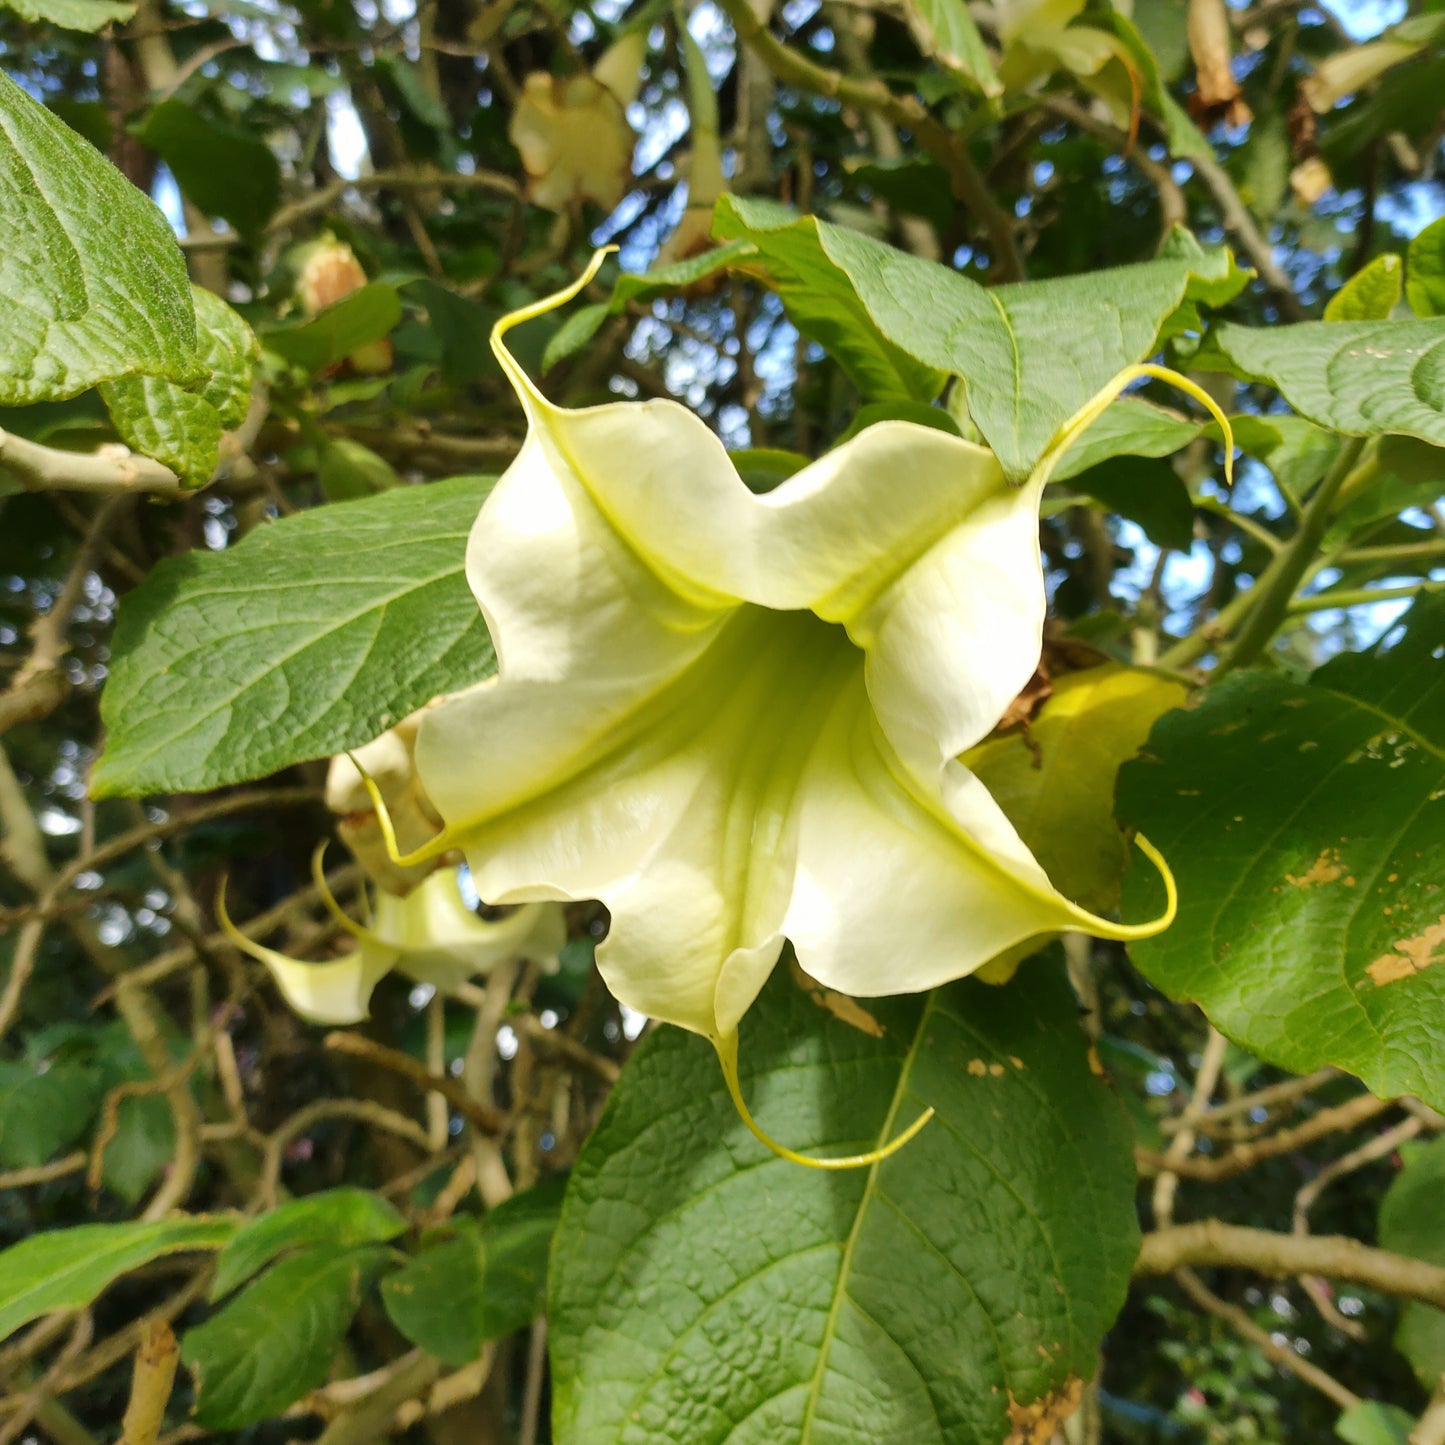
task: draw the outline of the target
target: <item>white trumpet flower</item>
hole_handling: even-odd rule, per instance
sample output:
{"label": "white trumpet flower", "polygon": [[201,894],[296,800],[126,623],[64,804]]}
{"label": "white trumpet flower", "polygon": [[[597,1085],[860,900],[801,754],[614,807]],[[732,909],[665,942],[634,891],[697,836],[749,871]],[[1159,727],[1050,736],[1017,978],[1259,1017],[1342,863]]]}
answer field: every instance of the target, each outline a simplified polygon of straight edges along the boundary
{"label": "white trumpet flower", "polygon": [[1090,914],[1059,893],[960,754],[988,734],[1037,666],[1045,608],[1037,507],[1051,461],[1134,373],[1091,406],[1023,488],[1010,486],[991,451],[940,431],[896,420],[876,424],[761,496],[748,490],[716,435],[683,406],[663,400],[566,410],[547,401],[506,348],[508,330],[567,301],[594,275],[601,256],[576,285],[502,319],[491,341],[530,422],[524,448],[487,499],[470,535],[466,573],[497,647],[499,674],[425,712],[415,748],[418,774],[447,826],[420,856],[463,848],[480,895],[493,903],[599,899],[611,912],[611,929],[596,958],[610,991],[630,1008],[703,1034],[716,1046],[736,1103],[753,1129],[736,1084],[737,1027],[789,940],[805,972],[832,990],[863,997],[924,990],[971,973],[1000,955],[1071,928],[1122,940],[1166,927],[1173,909],[1148,924],[1123,924]]}

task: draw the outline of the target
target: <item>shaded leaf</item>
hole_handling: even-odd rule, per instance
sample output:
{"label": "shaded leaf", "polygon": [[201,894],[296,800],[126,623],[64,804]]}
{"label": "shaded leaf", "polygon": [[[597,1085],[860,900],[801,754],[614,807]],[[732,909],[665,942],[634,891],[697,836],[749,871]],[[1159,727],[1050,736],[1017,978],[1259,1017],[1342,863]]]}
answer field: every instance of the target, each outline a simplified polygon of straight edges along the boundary
{"label": "shaded leaf", "polygon": [[1437,317],[1445,314],[1445,216],[1420,232],[1409,244],[1406,261],[1405,295],[1411,308],[1418,317]]}
{"label": "shaded leaf", "polygon": [[1137,523],[1151,542],[1158,546],[1188,553],[1194,541],[1194,506],[1185,483],[1168,463],[1160,459],[1138,456],[1119,456],[1095,466],[1073,478],[1072,486],[1116,513]]}
{"label": "shaded leaf", "polygon": [[[1412,1146],[1406,1156],[1406,1166],[1393,1182],[1380,1206],[1379,1243],[1386,1250],[1445,1266],[1445,1220],[1442,1216],[1441,1201],[1445,1196],[1445,1139],[1436,1139],[1427,1144]],[[1445,1371],[1445,1311],[1417,1302],[1405,1302],[1402,1306],[1394,1341],[1427,1389],[1432,1389]]]}
{"label": "shaded leaf", "polygon": [[986,96],[1001,96],[1004,88],[995,71],[981,36],[964,0],[907,0],[906,13],[923,50],[946,69]]}
{"label": "shaded leaf", "polygon": [[100,1083],[91,1070],[78,1065],[61,1063],[42,1069],[28,1063],[0,1063],[0,1164],[8,1168],[25,1168],[43,1164],[79,1136],[89,1122],[100,1102]]}
{"label": "shaded leaf", "polygon": [[182,1359],[197,1381],[196,1422],[208,1429],[237,1429],[275,1416],[321,1383],[361,1301],[362,1293],[388,1260],[386,1248],[370,1245],[352,1248],[309,1246],[282,1259],[204,1324],[187,1332],[182,1341]]}
{"label": "shaded leaf", "polygon": [[166,161],[183,193],[207,216],[224,218],[244,235],[256,235],[274,212],[280,199],[280,166],[267,144],[252,132],[211,118],[183,100],[171,99],[158,104],[133,131],[139,140]]}
{"label": "shaded leaf", "polygon": [[266,330],[262,337],[264,346],[290,363],[314,374],[337,364],[351,354],[386,337],[401,319],[402,307],[396,289],[384,283],[372,282],[352,292],[308,321]]}
{"label": "shaded leaf", "polygon": [[225,1295],[287,1251],[307,1246],[327,1244],[340,1247],[391,1241],[405,1230],[406,1220],[385,1200],[371,1191],[350,1187],[341,1187],[286,1203],[246,1223],[228,1243],[217,1260],[217,1272],[208,1297],[214,1301]]}

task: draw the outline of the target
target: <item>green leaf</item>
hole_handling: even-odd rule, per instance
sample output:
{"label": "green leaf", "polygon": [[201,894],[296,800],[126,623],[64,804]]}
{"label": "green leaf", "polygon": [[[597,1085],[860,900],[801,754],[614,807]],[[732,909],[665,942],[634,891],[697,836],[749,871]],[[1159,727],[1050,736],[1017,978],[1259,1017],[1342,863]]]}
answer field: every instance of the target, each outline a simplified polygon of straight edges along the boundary
{"label": "green leaf", "polygon": [[1058,1420],[1096,1365],[1099,1340],[1123,1300],[1137,1246],[1129,1124],[1106,1083],[1089,1070],[1074,996],[1054,966],[1037,961],[1005,989],[969,981],[924,997],[867,1002],[886,1034],[876,1039],[831,1015],[779,969],[743,1022],[742,1088],[765,1131],[793,1146],[839,1155],[883,1144],[932,1104],[939,1113],[905,1148],[872,1170],[811,1171],[774,1156],[748,1134],[732,1108],[708,1043],[681,1030],[661,1029],[645,1038],[633,1054],[574,1170],[551,1258],[548,1316],[553,1365],[555,1439],[562,1445],[690,1445],[727,1438],[781,1445],[882,1441],[998,1445],[1010,1431],[1010,1408]]}
{"label": "green leaf", "polygon": [[180,250],[160,211],[94,149],[0,73],[0,228],[6,240],[0,251],[0,404],[18,406],[73,396],[105,380],[135,373],[162,376],[183,384],[198,380],[204,371],[196,355],[196,329],[190,288]]}
{"label": "green leaf", "polygon": [[556,1174],[507,1200],[489,1212],[484,1223],[484,1241],[487,1255],[483,1310],[483,1339],[499,1338],[523,1328],[541,1313],[545,1306],[549,1255],[561,1213],[567,1177]]}
{"label": "green leaf", "polygon": [[1388,318],[1401,298],[1403,265],[1399,255],[1388,253],[1380,256],[1356,273],[1326,305],[1323,315],[1326,322],[1349,321],[1380,321]]}
{"label": "green leaf", "polygon": [[1245,452],[1266,463],[1278,484],[1299,499],[1303,497],[1325,474],[1340,449],[1338,441],[1333,433],[1299,417],[1287,415],[1256,416],[1245,414],[1230,418],[1236,444]]}
{"label": "green leaf", "polygon": [[970,88],[994,97],[1003,95],[1003,85],[996,74],[981,36],[964,0],[906,0],[905,10],[922,49],[946,69],[964,81]]}
{"label": "green leaf", "polygon": [[249,408],[257,344],[247,324],[230,306],[199,286],[193,290],[198,333],[198,351],[207,375],[199,387],[181,388],[161,378],[133,376],[102,384],[101,393],[121,439],[133,450],[171,467],[186,485],[199,487],[210,481],[217,468],[222,434],[241,425]]}
{"label": "green leaf", "polygon": [[1164,460],[1138,456],[1119,456],[1089,469],[1073,479],[1074,488],[1102,503],[1109,510],[1136,522],[1154,545],[1188,553],[1194,540],[1194,506],[1187,487],[1172,467]]}
{"label": "green leaf", "polygon": [[214,1301],[224,1296],[288,1250],[328,1243],[339,1248],[391,1241],[406,1229],[405,1219],[385,1200],[373,1192],[351,1187],[341,1187],[287,1203],[245,1224],[224,1248],[217,1262],[217,1272],[208,1297]]}
{"label": "green leaf", "polygon": [[[1321,426],[1350,435],[1405,434],[1445,446],[1445,318],[1373,322],[1309,322],[1259,329],[1225,323],[1213,336],[1218,351],[1238,376],[1272,383],[1296,412]],[[1201,353],[1199,365],[1217,365],[1213,354]]]}
{"label": "green leaf", "polygon": [[352,353],[387,336],[401,319],[402,307],[396,288],[384,283],[373,282],[349,294],[308,321],[265,331],[262,338],[264,346],[290,363],[314,374],[335,365]]}
{"label": "green leaf", "polygon": [[544,1308],[548,1256],[561,1208],[566,1176],[555,1176],[492,1209],[480,1225],[468,1220],[451,1223],[448,1236],[431,1243],[405,1267],[382,1282],[382,1297],[391,1319],[408,1339],[454,1367],[475,1359],[485,1341],[513,1333],[529,1324]]}
{"label": "green leaf", "polygon": [[4,0],[3,8],[9,9],[30,23],[48,23],[67,29],[93,33],[114,22],[126,22],[134,15],[136,7],[133,3],[118,3],[114,0]]}
{"label": "green leaf", "polygon": [[840,446],[867,428],[884,421],[900,420],[946,432],[954,436],[960,436],[958,422],[942,407],[919,402],[900,400],[867,403],[860,408],[847,428],[833,445]]}
{"label": "green leaf", "polygon": [[102,1178],[105,1186],[130,1205],[137,1204],[164,1168],[174,1160],[176,1139],[174,1118],[166,1099],[153,1097],[125,1097],[118,1104],[116,1133],[107,1143],[103,1153]]}
{"label": "green leaf", "polygon": [[[1189,711],[1168,714],[1155,729],[1142,757],[1121,771],[1117,807],[1122,821],[1146,834],[1168,859],[1179,881],[1179,915],[1170,930],[1129,948],[1137,968],[1173,998],[1195,1000],[1223,1033],[1266,1060],[1300,1073],[1331,1063],[1358,1075],[1381,1098],[1413,1093],[1445,1106],[1445,1038],[1436,1025],[1445,1006],[1445,911],[1437,890],[1445,865],[1445,593],[1422,596],[1407,614],[1400,639],[1330,661],[1305,684],[1264,673],[1232,676]],[[1159,900],[1158,882],[1132,869],[1125,882],[1125,916],[1144,917]]]}
{"label": "green leaf", "polygon": [[1124,396],[1112,403],[1078,439],[1055,468],[1051,479],[1056,482],[1068,480],[1110,458],[1122,455],[1132,455],[1155,458],[1170,456],[1192,442],[1200,434],[1200,424],[1136,396]]}
{"label": "green leaf", "polygon": [[214,1249],[224,1244],[236,1230],[235,1221],[223,1218],[175,1217],[161,1221],[87,1225],[35,1235],[0,1253],[0,1338],[5,1338],[30,1321],[55,1311],[81,1308],[94,1301],[109,1284],[123,1274],[165,1254],[186,1250]]}
{"label": "green leaf", "polygon": [[[780,273],[779,292],[800,328],[826,345],[857,346],[857,339],[880,331],[885,341],[923,364],[923,378],[951,372],[966,379],[971,417],[1013,481],[1025,479],[1067,421],[1121,372],[1154,352],[1161,331],[1179,309],[1200,301],[1218,306],[1238,293],[1247,279],[1224,250],[1205,251],[1185,233],[1177,231],[1169,252],[1150,262],[1063,279],[985,289],[957,273],[812,217],[798,219],[779,207],[725,197],[718,206],[719,233],[745,232],[760,248],[770,276]],[[811,313],[830,317],[834,334],[819,334],[806,323]],[[914,388],[903,393],[927,401],[936,393]]]}
{"label": "green leaf", "polygon": [[258,233],[276,209],[280,198],[280,166],[268,145],[252,132],[208,117],[187,101],[172,98],[157,105],[133,131],[139,140],[166,161],[183,193],[207,216],[224,218],[246,237]]}
{"label": "green leaf", "polygon": [[[1445,1227],[1439,1202],[1445,1197],[1445,1138],[1412,1148],[1406,1156],[1406,1166],[1392,1184],[1380,1206],[1379,1243],[1386,1250],[1445,1266]],[[1413,1367],[1422,1384],[1431,1390],[1445,1371],[1445,1311],[1414,1301],[1402,1305],[1394,1343]]]}
{"label": "green leaf", "polygon": [[236,547],[219,553],[194,552],[161,562],[122,603],[102,707],[108,742],[91,781],[95,796],[207,790],[363,744],[434,696],[480,681],[495,670],[495,653],[462,571],[466,538],[492,483],[487,478],[463,477],[318,509],[261,526]]}
{"label": "green leaf", "polygon": [[742,259],[756,255],[756,249],[749,242],[740,240],[714,248],[683,260],[656,267],[644,273],[618,275],[610,300],[573,311],[549,340],[540,365],[545,371],[578,351],[591,340],[608,316],[622,314],[631,302],[672,294],[706,282]]}
{"label": "green leaf", "polygon": [[1420,232],[1411,242],[1407,251],[1405,289],[1406,300],[1417,316],[1424,318],[1445,315],[1445,216]]}
{"label": "green leaf", "polygon": [[406,1338],[455,1368],[476,1358],[484,1342],[483,1321],[486,1251],[477,1222],[466,1220],[455,1222],[451,1236],[433,1243],[382,1282],[381,1293],[388,1316]]}
{"label": "green leaf", "polygon": [[60,1063],[41,1069],[30,1063],[0,1063],[0,1164],[8,1168],[25,1168],[43,1164],[82,1133],[100,1103],[101,1088],[92,1071],[80,1065]]}
{"label": "green leaf", "polygon": [[[1415,1423],[1414,1417],[1399,1407],[1371,1400],[1361,1400],[1344,1412],[1335,1425],[1335,1435],[1347,1445],[1407,1445],[1409,1435]],[[1406,1309],[1418,1307],[1409,1304]]]}
{"label": "green leaf", "polygon": [[426,308],[431,326],[441,344],[443,380],[450,386],[469,385],[483,375],[499,371],[499,367],[490,350],[489,337],[492,327],[502,314],[498,310],[482,306],[425,277],[407,286],[408,292]]}
{"label": "green leaf", "polygon": [[[832,240],[855,234],[810,217],[802,217],[775,202],[725,195],[717,202],[713,233],[722,238],[751,242],[757,255],[734,260],[732,268],[754,274],[776,290],[796,327],[837,361],[865,399],[931,401],[940,393],[946,377],[935,365],[921,364],[904,338],[887,338],[867,311],[856,282],[840,263]],[[904,254],[857,236],[858,244],[887,256]],[[923,262],[939,277],[952,277],[954,272]]]}
{"label": "green leaf", "polygon": [[318,466],[318,479],[328,501],[339,502],[378,494],[401,484],[401,479],[387,461],[365,445],[350,438],[327,438],[321,450]]}
{"label": "green leaf", "polygon": [[237,1429],[269,1419],[324,1382],[331,1362],[348,1329],[365,1290],[387,1262],[389,1251],[379,1245],[352,1247],[312,1246],[283,1258],[206,1323],[189,1331],[182,1340],[181,1357],[194,1376],[197,1390],[196,1422],[207,1429]]}

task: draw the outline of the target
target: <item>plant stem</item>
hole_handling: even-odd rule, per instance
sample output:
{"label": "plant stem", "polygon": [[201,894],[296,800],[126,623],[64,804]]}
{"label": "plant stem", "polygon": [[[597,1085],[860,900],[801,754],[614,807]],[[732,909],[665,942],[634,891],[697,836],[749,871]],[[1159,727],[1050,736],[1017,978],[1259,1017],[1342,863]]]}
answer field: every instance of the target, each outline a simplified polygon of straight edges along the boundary
{"label": "plant stem", "polygon": [[1286,616],[1295,591],[1315,556],[1333,514],[1338,494],[1352,475],[1364,445],[1364,438],[1346,438],[1326,475],[1309,499],[1296,534],[1265,570],[1255,587],[1245,596],[1252,602],[1234,645],[1223,655],[1214,673],[1217,678],[1255,661],[1265,650]]}
{"label": "plant stem", "polygon": [[1333,590],[1291,600],[1287,609],[1289,616],[1339,608],[1347,608],[1412,597],[1429,587],[1430,583],[1412,583],[1389,587]]}

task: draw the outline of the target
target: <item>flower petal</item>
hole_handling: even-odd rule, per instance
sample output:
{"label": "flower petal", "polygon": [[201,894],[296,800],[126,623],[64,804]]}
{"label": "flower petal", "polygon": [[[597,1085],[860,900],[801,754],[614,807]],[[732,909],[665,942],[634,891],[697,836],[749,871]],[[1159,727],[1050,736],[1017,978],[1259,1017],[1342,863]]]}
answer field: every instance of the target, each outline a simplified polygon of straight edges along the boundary
{"label": "flower petal", "polygon": [[983,786],[960,766],[951,770],[948,808],[927,806],[898,777],[902,769],[872,717],[861,678],[841,695],[800,782],[797,800],[797,872],[783,926],[805,971],[827,987],[862,997],[923,990],[971,973],[1012,946],[1078,925],[1081,914],[1056,893]]}
{"label": "flower petal", "polygon": [[996,492],[896,579],[854,623],[851,630],[868,652],[868,690],[878,721],[895,749],[921,782],[937,788],[948,762],[986,736],[1032,675],[1039,661],[1046,602],[1038,535],[1039,482]]}
{"label": "flower petal", "polygon": [[[795,783],[835,693],[863,662],[842,631],[806,614],[778,614],[740,608],[697,664],[648,702],[615,738],[612,752],[522,805],[490,815],[463,838],[478,892],[495,902],[545,898],[599,898],[612,912],[611,933],[598,952],[598,964],[614,994],[629,1006],[716,1038],[720,1008],[740,1016],[777,959],[792,867],[791,803]],[[499,688],[489,695],[499,713],[521,703],[541,722],[548,715],[548,691],[565,693],[567,684]],[[488,738],[489,720],[473,706],[470,721]]]}
{"label": "flower petal", "polygon": [[472,911],[461,896],[455,869],[438,870],[404,899],[379,893],[376,908],[375,932],[398,952],[397,968],[408,976],[450,993],[477,975],[485,975],[504,961],[532,960],[549,972],[557,969],[557,955],[567,935],[560,908],[554,903],[530,903],[503,919],[485,920]]}
{"label": "flower petal", "polygon": [[[1038,484],[1010,487],[991,452],[937,430],[903,422],[878,423],[760,497],[748,491],[715,435],[695,415],[672,403],[616,404],[572,413],[551,406],[531,393],[531,413],[542,467],[564,467],[635,554],[679,590],[703,597],[737,598],[778,610],[810,609],[827,620],[840,621],[870,654],[870,689],[894,744],[925,779],[988,733],[1037,665],[1045,603],[1038,539]],[[503,592],[503,583],[478,582],[478,591]]]}

